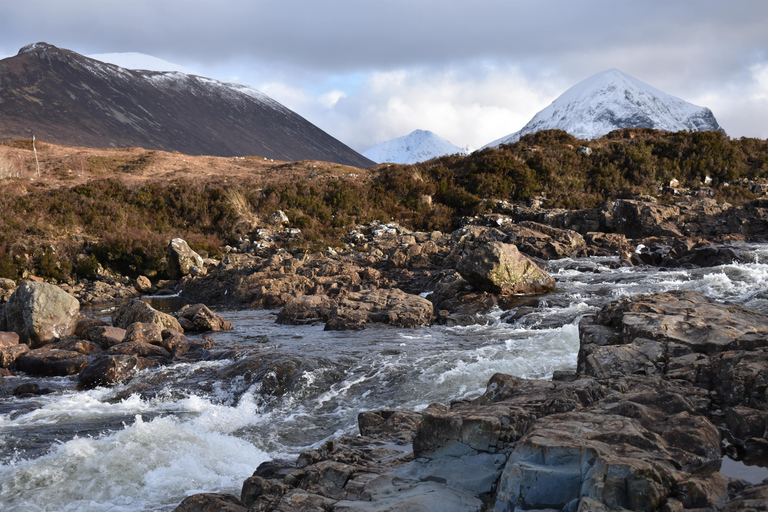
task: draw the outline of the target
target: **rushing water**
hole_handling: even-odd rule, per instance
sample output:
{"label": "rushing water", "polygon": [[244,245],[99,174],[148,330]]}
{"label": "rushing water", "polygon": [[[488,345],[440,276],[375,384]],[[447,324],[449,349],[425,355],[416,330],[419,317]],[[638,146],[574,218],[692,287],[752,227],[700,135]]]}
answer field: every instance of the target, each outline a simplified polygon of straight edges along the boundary
{"label": "rushing water", "polygon": [[615,260],[600,258],[551,261],[549,271],[558,281],[557,291],[544,297],[540,307],[510,325],[501,311],[492,312],[485,325],[404,330],[380,326],[353,332],[325,332],[321,325],[283,326],[274,323],[275,311],[220,311],[235,327],[234,331],[213,334],[217,344],[211,360],[146,370],[126,384],[77,392],[75,378],[31,379],[21,376],[6,379],[10,386],[33,380],[56,392],[32,398],[0,397],[0,509],[4,511],[130,511],[171,510],[187,495],[203,491],[239,494],[242,482],[266,459],[292,457],[329,439],[356,432],[356,418],[359,411],[392,408],[421,410],[431,403],[478,396],[493,373],[500,372],[531,378],[549,378],[555,370],[575,370],[579,319],[613,299],[643,293],[681,289],[697,291],[718,300],[734,302],[768,313],[768,246],[742,246],[750,262],[698,270],[612,269]]}

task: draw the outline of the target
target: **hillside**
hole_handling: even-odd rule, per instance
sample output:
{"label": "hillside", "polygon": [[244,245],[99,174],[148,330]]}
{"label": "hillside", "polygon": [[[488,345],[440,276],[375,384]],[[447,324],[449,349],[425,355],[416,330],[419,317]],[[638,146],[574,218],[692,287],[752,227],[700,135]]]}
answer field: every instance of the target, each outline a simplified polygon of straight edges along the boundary
{"label": "hillside", "polygon": [[0,61],[0,100],[3,122],[0,126],[0,140],[26,139],[34,135],[39,139],[57,144],[93,147],[137,147],[196,155],[233,156],[257,156],[288,161],[319,160],[367,168],[372,162],[269,97],[247,86],[223,83],[209,78],[181,73],[131,70],[102,62],[42,42],[23,47],[17,55]]}
{"label": "hillside", "polygon": [[30,139],[0,144],[0,264],[0,276],[17,279],[29,273],[63,281],[98,264],[126,275],[163,275],[166,247],[170,238],[179,237],[212,255],[221,255],[226,244],[237,246],[242,239],[259,240],[270,215],[280,209],[286,213],[290,227],[301,231],[285,245],[289,250],[318,251],[341,246],[358,224],[394,221],[412,230],[447,232],[459,226],[461,217],[489,211],[501,200],[526,205],[535,198],[546,208],[601,208],[618,198],[655,197],[662,202],[689,201],[703,198],[737,204],[764,196],[768,186],[768,140],[731,139],[721,132],[670,133],[644,129],[623,129],[593,141],[579,140],[561,131],[546,131],[524,136],[519,142],[462,156],[445,156],[414,165],[384,164],[364,170],[325,162],[274,162],[255,157],[239,158],[195,156],[140,149],[94,149],[37,143],[41,174],[38,178]]}

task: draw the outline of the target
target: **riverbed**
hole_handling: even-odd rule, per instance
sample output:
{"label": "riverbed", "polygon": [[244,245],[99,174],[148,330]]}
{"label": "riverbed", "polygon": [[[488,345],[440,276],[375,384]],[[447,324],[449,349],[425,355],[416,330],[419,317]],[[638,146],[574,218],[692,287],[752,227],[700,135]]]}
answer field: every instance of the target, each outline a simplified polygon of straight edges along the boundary
{"label": "riverbed", "polygon": [[242,483],[265,460],[293,457],[330,439],[357,433],[357,414],[363,410],[392,409],[422,410],[432,403],[479,396],[493,373],[501,372],[527,378],[550,378],[556,370],[575,370],[578,347],[578,322],[583,315],[593,313],[611,300],[637,294],[681,289],[695,291],[719,301],[730,301],[768,314],[768,245],[743,245],[736,247],[748,262],[694,270],[622,267],[612,258],[565,259],[549,262],[548,272],[558,281],[556,291],[523,306],[527,315],[494,310],[471,326],[398,329],[377,325],[362,331],[324,331],[322,325],[287,326],[274,323],[277,311],[217,310],[236,327],[231,331],[211,334],[216,343],[207,360],[145,370],[131,380],[116,387],[77,391],[75,378],[32,379],[22,375],[5,379],[10,387],[33,381],[55,392],[31,398],[0,396],[0,510],[9,511],[136,511],[173,510],[186,495],[202,492],[228,492],[239,496]]}

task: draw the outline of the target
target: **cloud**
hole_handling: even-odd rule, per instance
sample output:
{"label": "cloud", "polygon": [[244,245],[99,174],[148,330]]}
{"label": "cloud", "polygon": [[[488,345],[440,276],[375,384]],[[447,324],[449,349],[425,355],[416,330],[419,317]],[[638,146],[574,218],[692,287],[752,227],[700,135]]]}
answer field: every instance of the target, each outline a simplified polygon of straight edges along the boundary
{"label": "cloud", "polygon": [[488,65],[451,70],[419,69],[372,73],[353,95],[336,90],[314,98],[301,90],[281,83],[270,83],[259,86],[262,91],[302,114],[306,118],[357,150],[364,151],[379,142],[404,135],[416,129],[428,129],[457,145],[477,148],[497,138],[518,130],[539,110],[548,104],[558,93],[558,87],[550,81],[533,82],[513,67],[502,68]]}

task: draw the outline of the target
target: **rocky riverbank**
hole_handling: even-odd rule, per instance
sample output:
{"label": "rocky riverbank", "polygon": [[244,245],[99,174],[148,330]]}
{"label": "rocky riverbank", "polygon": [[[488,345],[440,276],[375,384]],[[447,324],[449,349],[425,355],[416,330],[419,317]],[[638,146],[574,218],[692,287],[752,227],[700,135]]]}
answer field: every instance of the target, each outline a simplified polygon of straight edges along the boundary
{"label": "rocky riverbank", "polygon": [[176,511],[225,510],[237,511],[298,510],[499,510],[535,509],[593,511],[622,510],[768,510],[768,484],[752,485],[719,473],[722,457],[730,449],[750,458],[764,457],[767,453],[766,424],[768,349],[768,316],[733,305],[715,303],[693,292],[672,292],[618,300],[580,321],[580,349],[577,373],[557,373],[552,381],[526,380],[502,374],[495,375],[480,398],[430,406],[424,412],[394,411],[363,412],[359,417],[360,437],[346,437],[300,455],[296,461],[273,461],[261,465],[243,485],[241,496],[195,495],[185,500]]}

